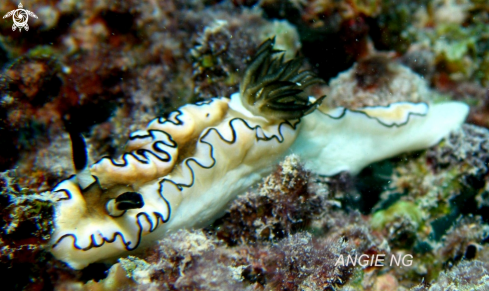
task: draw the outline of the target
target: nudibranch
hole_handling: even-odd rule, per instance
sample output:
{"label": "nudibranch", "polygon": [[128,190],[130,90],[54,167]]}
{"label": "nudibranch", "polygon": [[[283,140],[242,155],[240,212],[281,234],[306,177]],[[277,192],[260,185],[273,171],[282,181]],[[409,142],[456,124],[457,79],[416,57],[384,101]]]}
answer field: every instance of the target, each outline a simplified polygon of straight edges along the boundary
{"label": "nudibranch", "polygon": [[321,105],[322,98],[304,97],[303,88],[322,81],[309,71],[300,72],[301,60],[295,59],[285,62],[282,53],[273,49],[274,41],[270,38],[258,48],[245,73],[238,92],[227,98],[223,97],[181,107],[166,118],[158,118],[150,122],[145,130],[135,132],[130,135],[125,154],[117,158],[104,157],[89,167],[77,167],[80,172],[57,185],[53,190],[59,200],[56,206],[55,229],[51,242],[51,253],[77,270],[93,262],[110,260],[152,244],[170,232],[179,229],[205,226],[224,212],[229,202],[270,171],[288,153],[297,153],[308,169],[321,174],[332,175],[342,171],[357,172],[370,163],[408,151],[422,149],[435,144],[464,121],[468,111],[467,106],[456,101],[441,104],[411,103],[396,103],[383,107],[369,107],[352,110],[344,108],[329,109]]}

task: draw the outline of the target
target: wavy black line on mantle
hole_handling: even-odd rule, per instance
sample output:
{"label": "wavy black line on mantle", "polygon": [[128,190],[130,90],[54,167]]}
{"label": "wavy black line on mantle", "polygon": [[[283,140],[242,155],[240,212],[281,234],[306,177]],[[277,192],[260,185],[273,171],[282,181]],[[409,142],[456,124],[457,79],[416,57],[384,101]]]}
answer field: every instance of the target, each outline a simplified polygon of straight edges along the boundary
{"label": "wavy black line on mantle", "polygon": [[[360,110],[351,109],[343,108],[341,114],[337,116],[333,116],[327,113],[325,113],[319,110],[317,111],[320,113],[327,116],[332,119],[337,120],[341,119],[346,115],[347,111],[358,113],[365,115],[367,118],[375,120],[380,124],[385,127],[391,128],[394,127],[398,127],[398,128],[406,125],[409,123],[411,116],[423,116],[421,117],[427,116],[428,113],[422,114],[421,113],[409,112],[405,122],[398,124],[395,123],[390,125],[384,123],[376,117],[371,116],[367,114],[367,113]],[[395,103],[385,106],[365,107],[368,108],[376,108],[380,107],[384,108],[388,108]],[[429,106],[427,103],[421,102],[415,104],[423,104],[427,106],[429,111]]]}
{"label": "wavy black line on mantle", "polygon": [[[284,142],[284,137],[282,133],[282,126],[286,125],[295,130],[300,122],[300,120],[298,120],[293,124],[288,121],[284,121],[278,125],[278,136],[274,134],[270,136],[266,136],[264,131],[262,131],[265,137],[258,137],[258,129],[261,129],[261,126],[250,126],[247,121],[241,118],[233,118],[228,123],[232,131],[232,139],[227,141],[216,128],[210,128],[199,138],[199,142],[209,145],[210,149],[209,155],[213,161],[211,165],[207,167],[201,164],[194,158],[187,158],[184,163],[187,167],[191,174],[191,182],[187,184],[180,184],[176,183],[170,179],[163,178],[160,182],[160,187],[159,192],[160,196],[164,201],[168,208],[168,218],[164,219],[163,215],[158,212],[152,212],[156,217],[156,224],[154,225],[146,212],[141,212],[136,215],[136,219],[138,230],[137,241],[135,247],[130,247],[132,241],[126,241],[124,235],[118,231],[112,234],[112,238],[107,238],[102,236],[102,243],[98,244],[95,241],[93,233],[90,237],[90,245],[85,248],[80,247],[76,244],[77,238],[75,234],[69,233],[62,236],[52,246],[53,250],[64,238],[73,237],[73,247],[79,250],[85,251],[103,246],[106,243],[114,243],[119,235],[127,251],[131,251],[137,248],[141,241],[143,229],[140,219],[141,215],[145,217],[147,221],[151,226],[149,232],[152,233],[158,228],[160,220],[164,223],[168,222],[171,216],[171,206],[163,194],[163,183],[168,182],[173,184],[181,191],[184,187],[188,188],[192,187],[195,181],[195,174],[193,169],[189,163],[192,161],[200,167],[204,169],[210,169],[215,165],[216,161],[214,157],[214,148],[212,144],[203,140],[211,131],[215,131],[221,140],[229,144],[234,144],[237,139],[236,131],[233,125],[233,121],[241,121],[249,129],[255,131],[255,137],[257,141],[263,140],[268,141],[275,139],[280,143]],[[60,189],[59,191],[63,191],[68,194],[69,198],[63,200],[69,200],[72,196],[67,189]]]}
{"label": "wavy black line on mantle", "polygon": [[[135,153],[131,152],[123,154],[121,158],[124,161],[120,163],[115,162],[115,160],[109,156],[105,156],[100,159],[93,165],[98,164],[102,162],[102,160],[109,160],[113,166],[120,167],[125,167],[128,165],[127,156],[131,156],[135,158],[139,162],[143,164],[149,164],[149,159],[145,154],[151,154],[159,160],[163,162],[168,162],[172,160],[172,156],[166,151],[158,147],[159,144],[162,144],[171,148],[177,148],[177,144],[168,133],[160,130],[148,130],[149,134],[143,137],[152,137],[153,147],[154,151],[166,155],[166,158],[161,158],[156,154],[149,150],[145,149],[139,149],[135,150]],[[153,133],[158,132],[165,134],[168,138],[171,143],[170,145],[164,141],[160,140],[154,141],[155,137]],[[144,157],[147,160],[140,159],[137,155]]]}

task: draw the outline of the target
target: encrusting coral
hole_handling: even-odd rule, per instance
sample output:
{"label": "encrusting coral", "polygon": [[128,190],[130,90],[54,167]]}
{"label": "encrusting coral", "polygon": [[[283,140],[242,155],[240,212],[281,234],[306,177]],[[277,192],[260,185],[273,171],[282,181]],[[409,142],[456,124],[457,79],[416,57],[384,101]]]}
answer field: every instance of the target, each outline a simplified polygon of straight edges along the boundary
{"label": "encrusting coral", "polygon": [[[226,204],[272,169],[273,165],[290,149],[303,159],[306,168],[320,174],[333,175],[342,171],[356,173],[368,164],[407,151],[423,149],[436,143],[464,120],[467,112],[466,105],[456,102],[435,104],[399,102],[382,107],[367,107],[354,110],[339,108],[331,110],[320,106],[322,98],[304,97],[301,93],[306,86],[321,81],[308,71],[299,72],[300,61],[292,60],[285,62],[273,48],[273,39],[269,39],[260,46],[244,74],[239,93],[234,94],[229,98],[215,98],[208,101],[182,107],[165,118],[158,118],[150,122],[146,130],[134,132],[130,135],[126,153],[117,159],[104,158],[53,188],[59,200],[56,207],[56,229],[52,239],[52,254],[76,268],[82,268],[92,262],[116,258],[122,253],[139,249],[163,237],[169,232],[184,228],[204,226],[222,214]],[[73,140],[74,150],[77,143]]]}

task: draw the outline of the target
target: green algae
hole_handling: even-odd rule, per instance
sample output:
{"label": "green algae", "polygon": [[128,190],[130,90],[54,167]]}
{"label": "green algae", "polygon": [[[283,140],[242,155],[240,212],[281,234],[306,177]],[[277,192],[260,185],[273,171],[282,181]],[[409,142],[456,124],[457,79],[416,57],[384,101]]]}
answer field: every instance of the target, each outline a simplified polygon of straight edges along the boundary
{"label": "green algae", "polygon": [[371,225],[373,229],[379,230],[383,229],[386,225],[401,216],[403,216],[414,222],[418,227],[420,226],[424,216],[422,212],[417,205],[411,202],[403,201],[399,201],[384,210],[380,210],[374,213],[371,220]]}
{"label": "green algae", "polygon": [[38,45],[40,46],[35,46],[35,47],[29,50],[27,56],[30,58],[46,58],[55,57],[57,53],[53,48],[52,46],[44,45]]}

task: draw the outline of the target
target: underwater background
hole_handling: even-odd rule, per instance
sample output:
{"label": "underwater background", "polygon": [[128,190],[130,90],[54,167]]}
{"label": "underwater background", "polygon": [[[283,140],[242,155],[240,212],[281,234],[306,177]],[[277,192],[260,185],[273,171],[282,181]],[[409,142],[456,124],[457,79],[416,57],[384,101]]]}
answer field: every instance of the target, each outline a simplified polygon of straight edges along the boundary
{"label": "underwater background", "polygon": [[[485,0],[265,0],[179,1],[175,0],[121,1],[30,0],[21,4],[39,17],[29,19],[29,30],[12,30],[12,18],[0,19],[0,274],[2,290],[405,290],[489,290],[489,73],[489,3]],[[275,167],[275,171],[233,201],[222,218],[202,229],[176,231],[137,256],[124,256],[114,264],[95,263],[76,271],[47,252],[54,229],[53,217],[56,202],[48,193],[61,180],[75,173],[68,127],[85,135],[90,160],[122,154],[129,133],[143,128],[153,118],[166,115],[183,105],[216,97],[227,97],[238,91],[243,72],[262,41],[275,36],[275,48],[285,50],[285,58],[303,57],[303,69],[311,70],[326,83],[312,85],[307,92],[313,96],[328,95],[322,103],[354,109],[403,101],[417,102],[462,101],[471,107],[466,123],[436,146],[372,164],[356,176],[345,171],[330,178],[305,170],[297,156],[291,154]],[[382,266],[338,264],[339,256],[412,256],[412,264]],[[19,2],[0,1],[1,16],[18,8]]]}

